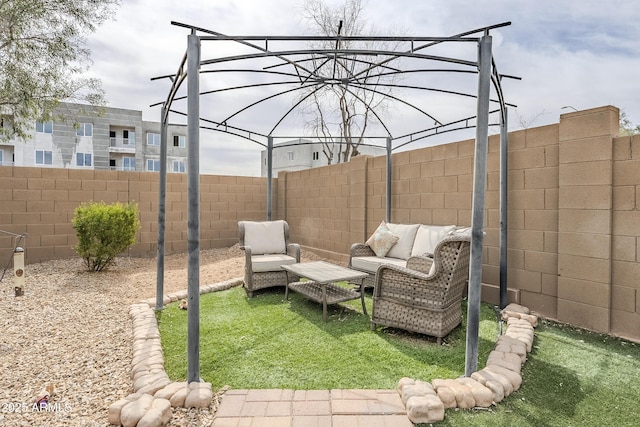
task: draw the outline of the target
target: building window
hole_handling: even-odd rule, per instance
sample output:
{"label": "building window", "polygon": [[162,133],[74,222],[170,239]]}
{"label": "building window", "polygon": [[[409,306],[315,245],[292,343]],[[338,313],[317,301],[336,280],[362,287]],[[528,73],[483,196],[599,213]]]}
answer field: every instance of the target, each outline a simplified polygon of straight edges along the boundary
{"label": "building window", "polygon": [[43,122],[41,121],[37,121],[36,124],[36,132],[39,133],[43,133],[52,134],[52,121]]}
{"label": "building window", "polygon": [[186,144],[186,137],[181,135],[174,135],[173,138],[173,146],[176,147],[185,148]]}
{"label": "building window", "polygon": [[154,171],[159,172],[160,170],[160,160],[147,159],[147,171]]}
{"label": "building window", "polygon": [[89,167],[92,166],[92,154],[88,153],[77,153],[76,156],[76,165],[79,166]]}
{"label": "building window", "polygon": [[[135,169],[135,158],[133,157],[123,157],[123,170],[127,170],[134,171]],[[159,171],[159,166],[158,169]]]}
{"label": "building window", "polygon": [[174,160],[172,163],[172,166],[173,172],[178,173],[185,173],[185,165],[184,161],[178,161]]}
{"label": "building window", "polygon": [[52,151],[37,150],[35,153],[36,154],[35,159],[35,164],[38,165],[51,165],[52,163]]}
{"label": "building window", "polygon": [[288,159],[289,161],[293,161],[294,159],[294,153],[293,151],[289,151],[288,154]]}
{"label": "building window", "polygon": [[[133,131],[127,130],[123,130],[123,145],[135,145],[135,132]],[[158,143],[156,144],[151,144],[154,145],[160,145],[159,134],[158,137]]]}
{"label": "building window", "polygon": [[312,153],[313,159],[314,160],[319,160],[319,152],[317,151]]}
{"label": "building window", "polygon": [[160,134],[154,133],[147,133],[147,145],[161,146],[160,145]]}
{"label": "building window", "polygon": [[77,136],[84,137],[92,137],[93,129],[93,124],[91,123],[81,123],[78,128],[77,131]]}
{"label": "building window", "polygon": [[109,165],[111,170],[116,170],[116,159],[109,159]]}
{"label": "building window", "polygon": [[4,160],[3,162],[4,153],[3,150],[0,149],[0,165],[3,165]]}

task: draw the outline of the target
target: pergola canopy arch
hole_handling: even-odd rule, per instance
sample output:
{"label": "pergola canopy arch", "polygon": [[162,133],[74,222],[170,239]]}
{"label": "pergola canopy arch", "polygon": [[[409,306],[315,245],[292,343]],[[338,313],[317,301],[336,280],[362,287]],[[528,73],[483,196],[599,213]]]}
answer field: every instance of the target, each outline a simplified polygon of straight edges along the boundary
{"label": "pergola canopy arch", "polygon": [[[295,86],[259,97],[219,118],[211,121],[222,123],[224,129],[233,129],[229,133],[265,146],[265,142],[244,135],[262,135],[278,137],[276,129],[302,102],[293,106],[268,129],[257,129],[248,127],[241,123],[233,124],[230,120],[263,104],[298,92],[317,91],[329,85],[350,86],[402,104],[443,128],[432,132],[431,125],[422,130],[413,130],[412,134],[422,133],[422,139],[452,131],[451,122],[456,121],[439,118],[437,114],[391,93],[376,89],[381,88],[430,92],[476,100],[476,93],[421,85],[388,83],[381,81],[370,83],[366,80],[439,72],[450,74],[478,74],[478,61],[469,59],[425,54],[420,51],[445,43],[478,43],[479,39],[491,30],[511,24],[507,22],[476,29],[448,37],[324,36],[232,36],[178,22],[172,22],[173,25],[189,28],[194,33],[204,33],[199,38],[202,42],[215,41],[234,42],[258,52],[204,59],[200,61],[199,74],[229,73],[262,75],[272,77],[290,77],[289,81],[271,80],[264,82],[222,87],[200,92],[201,96],[263,88]],[[321,75],[317,70],[302,64],[322,58],[327,62],[360,61],[363,56],[374,58],[381,57],[379,61],[365,61],[366,67],[347,78],[335,79],[331,76]],[[167,120],[168,111],[180,111],[173,106],[174,101],[186,100],[186,96],[176,96],[186,77],[185,56],[176,74],[160,76],[153,79],[168,78],[172,79],[172,87],[164,104],[167,108],[163,121]],[[402,50],[356,49],[336,48],[342,42],[360,42],[388,41],[408,44],[410,49]],[[422,68],[391,67],[390,63],[407,57],[422,62],[429,61],[449,63],[458,67],[428,69]],[[256,60],[266,58],[280,59],[277,63],[255,68],[207,69],[208,66]],[[273,50],[275,43],[296,43],[313,41],[335,43],[336,49],[311,47],[281,50]],[[494,66],[492,80],[498,99],[491,99],[491,103],[497,103],[501,111],[512,105],[506,103],[502,97],[501,80],[514,77],[506,75],[498,75]],[[377,120],[385,130],[384,135],[392,139],[392,152],[398,149],[393,143],[403,140],[403,136],[383,124],[383,119],[378,116]],[[377,67],[386,70],[362,78],[362,74]],[[282,66],[293,66],[293,71],[287,72],[270,70]],[[456,129],[468,129],[474,126],[456,127]],[[401,143],[403,148],[407,143],[405,139]],[[211,129],[207,124],[202,129]]]}

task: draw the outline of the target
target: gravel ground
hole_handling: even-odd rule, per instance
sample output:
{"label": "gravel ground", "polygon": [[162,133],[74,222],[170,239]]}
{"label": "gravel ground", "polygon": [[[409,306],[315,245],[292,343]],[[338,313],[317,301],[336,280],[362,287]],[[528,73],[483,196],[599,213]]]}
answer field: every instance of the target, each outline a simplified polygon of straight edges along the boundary
{"label": "gravel ground", "polygon": [[[132,393],[130,370],[132,348],[132,325],[127,313],[129,305],[155,296],[156,280],[156,260],[121,257],[106,272],[89,273],[80,259],[53,261],[26,266],[25,296],[14,297],[12,269],[8,270],[0,286],[0,426],[108,426],[107,411],[110,404]],[[243,253],[237,245],[230,248],[202,251],[200,261],[201,285],[212,284],[243,275],[244,262]],[[165,294],[187,289],[187,259],[185,254],[165,256]],[[174,409],[171,426],[203,426],[212,425],[215,403],[209,410]],[[33,411],[33,406],[42,390],[53,383],[56,391],[48,412]]]}

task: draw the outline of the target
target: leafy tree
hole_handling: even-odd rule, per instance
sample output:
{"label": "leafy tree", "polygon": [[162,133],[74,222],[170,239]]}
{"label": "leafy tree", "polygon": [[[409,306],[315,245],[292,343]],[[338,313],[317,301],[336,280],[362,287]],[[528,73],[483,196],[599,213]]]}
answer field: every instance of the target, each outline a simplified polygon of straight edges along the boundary
{"label": "leafy tree", "polygon": [[619,117],[619,132],[620,136],[627,136],[636,134],[640,134],[640,125],[633,125],[631,121],[625,112],[621,110]]}
{"label": "leafy tree", "polygon": [[0,115],[3,120],[0,129],[0,139],[10,138],[12,134],[20,138],[26,138],[31,134],[34,120],[49,120],[56,105],[62,100],[84,102],[94,105],[104,105],[104,93],[101,88],[100,80],[83,76],[91,63],[90,52],[86,46],[86,36],[95,30],[97,26],[112,16],[120,0],[0,0]]}
{"label": "leafy tree", "polygon": [[[367,128],[377,122],[373,110],[380,116],[389,106],[392,89],[387,85],[393,83],[396,78],[382,63],[388,58],[377,56],[372,60],[370,56],[358,55],[353,56],[313,55],[311,67],[315,72],[311,79],[318,78],[329,84],[320,83],[303,92],[303,113],[306,118],[305,127],[323,143],[323,152],[329,164],[349,161],[353,157],[359,154],[359,145],[364,142]],[[321,36],[354,36],[375,35],[375,29],[367,25],[363,18],[364,6],[363,0],[348,0],[334,6],[329,5],[323,0],[307,0],[303,7],[303,17],[309,24],[312,31]],[[327,41],[320,42],[312,47],[323,49],[370,49],[391,50],[387,43],[379,42],[342,41],[338,43]],[[337,147],[337,158],[334,158],[334,147]]]}

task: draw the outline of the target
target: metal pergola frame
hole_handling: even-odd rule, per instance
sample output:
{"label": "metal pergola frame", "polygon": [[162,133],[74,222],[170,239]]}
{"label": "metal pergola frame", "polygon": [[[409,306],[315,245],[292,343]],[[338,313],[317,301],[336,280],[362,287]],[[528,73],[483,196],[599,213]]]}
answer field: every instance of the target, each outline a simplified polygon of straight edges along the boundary
{"label": "metal pergola frame", "polygon": [[[161,107],[161,131],[156,310],[163,309],[167,131],[169,114],[186,115],[188,148],[188,343],[188,382],[200,381],[199,350],[199,213],[199,131],[203,129],[230,134],[256,143],[267,149],[267,221],[272,219],[272,158],[275,138],[286,138],[277,134],[279,126],[304,100],[297,101],[268,131],[247,129],[233,124],[233,119],[244,112],[258,107],[270,100],[303,90],[314,92],[328,85],[338,85],[360,100],[351,87],[385,96],[418,112],[434,124],[423,129],[394,136],[387,124],[374,110],[369,108],[387,135],[367,136],[369,141],[383,140],[387,155],[386,220],[391,221],[392,153],[408,144],[440,134],[474,127],[476,132],[468,303],[467,340],[465,375],[470,376],[477,368],[485,189],[489,118],[493,114],[499,115],[500,146],[500,308],[506,306],[507,224],[507,106],[501,84],[503,78],[520,79],[514,76],[499,74],[492,53],[491,30],[511,25],[507,22],[476,29],[448,37],[293,36],[232,36],[182,23],[171,23],[190,30],[186,51],[175,74],[159,76],[151,80],[170,79],[172,84],[166,100],[152,105]],[[477,93],[470,93],[427,86],[393,84],[385,85],[394,88],[476,99],[476,114],[444,123],[419,106],[378,90],[384,83],[369,85],[361,74],[378,68],[385,70],[375,76],[427,73],[467,73],[477,75]],[[259,88],[271,88],[285,85],[284,90],[262,97],[227,116],[215,120],[200,116],[200,96],[230,91],[243,91]],[[200,91],[200,75],[219,73],[249,73],[286,79]],[[474,60],[422,53],[428,49],[446,43],[476,43],[478,59]],[[202,42],[235,42],[253,52],[206,59],[201,58]],[[408,50],[389,50],[369,48],[340,48],[343,42],[390,42],[410,45]],[[447,64],[453,68],[421,68],[404,70],[391,64],[401,59],[407,59]],[[337,60],[358,62],[366,68],[345,78],[335,78]],[[231,68],[202,68],[271,58],[277,62],[258,69],[237,67]],[[330,42],[333,48],[319,48],[294,46],[283,50],[272,49],[275,44]],[[319,58],[325,63],[334,62],[334,76],[322,75],[320,67],[312,68],[306,63]],[[172,108],[174,101],[187,100],[186,111]],[[179,88],[187,82],[187,95],[178,96]],[[289,71],[273,71],[284,67],[293,68]],[[492,85],[497,98],[491,99]],[[492,103],[498,105],[494,110],[489,109]],[[360,145],[382,146],[364,142]]]}

